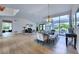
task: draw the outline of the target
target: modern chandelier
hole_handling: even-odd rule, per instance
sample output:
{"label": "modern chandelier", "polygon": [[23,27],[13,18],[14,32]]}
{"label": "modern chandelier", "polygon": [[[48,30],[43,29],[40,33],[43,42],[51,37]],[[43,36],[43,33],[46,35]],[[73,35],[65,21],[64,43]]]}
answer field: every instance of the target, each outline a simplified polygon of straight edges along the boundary
{"label": "modern chandelier", "polygon": [[48,12],[47,21],[50,22],[51,22],[51,16],[49,15],[49,11],[50,5],[48,3]]}

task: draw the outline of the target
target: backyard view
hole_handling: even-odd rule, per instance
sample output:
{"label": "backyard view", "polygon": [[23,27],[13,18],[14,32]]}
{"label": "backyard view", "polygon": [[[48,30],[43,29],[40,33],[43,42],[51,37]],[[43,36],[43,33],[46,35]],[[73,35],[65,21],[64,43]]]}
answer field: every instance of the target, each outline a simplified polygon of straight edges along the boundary
{"label": "backyard view", "polygon": [[47,22],[46,24],[40,24],[39,27],[39,31],[44,31],[42,30],[49,31],[54,30],[58,33],[62,35],[63,35],[68,32],[69,26],[69,15],[61,15],[63,16],[59,16],[51,18],[51,22]]}
{"label": "backyard view", "polygon": [[59,34],[64,34],[68,32],[69,24],[67,23],[60,23],[59,27],[58,24],[55,28],[56,31],[59,32],[61,33]]}
{"label": "backyard view", "polygon": [[52,22],[55,30],[57,31],[55,32],[60,32],[58,33],[63,35],[68,32],[69,24],[69,15],[61,15],[63,16],[59,16],[52,18]]}
{"label": "backyard view", "polygon": [[12,29],[12,23],[4,22],[2,24],[2,31],[5,32],[10,32]]}

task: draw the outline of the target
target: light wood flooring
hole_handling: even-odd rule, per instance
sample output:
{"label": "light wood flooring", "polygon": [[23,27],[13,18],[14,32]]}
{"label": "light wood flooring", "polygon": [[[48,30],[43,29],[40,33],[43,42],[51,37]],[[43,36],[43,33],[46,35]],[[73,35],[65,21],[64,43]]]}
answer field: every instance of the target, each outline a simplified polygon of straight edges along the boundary
{"label": "light wood flooring", "polygon": [[32,33],[22,34],[15,34],[15,35],[10,33],[6,34],[8,33],[4,34],[2,35],[4,36],[0,37],[0,54],[76,54],[79,52],[76,50],[71,46],[66,47],[65,44],[65,38],[63,37],[59,37],[59,39],[55,45],[50,45],[53,47],[49,47],[49,45],[45,46],[47,45],[42,45],[38,43],[35,41],[36,37],[36,34],[34,33],[30,34]]}

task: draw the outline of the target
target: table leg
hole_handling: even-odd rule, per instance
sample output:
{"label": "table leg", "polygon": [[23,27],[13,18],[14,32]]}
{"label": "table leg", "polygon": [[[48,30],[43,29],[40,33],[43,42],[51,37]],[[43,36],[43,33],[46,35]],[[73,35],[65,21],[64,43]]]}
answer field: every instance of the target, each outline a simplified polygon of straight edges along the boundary
{"label": "table leg", "polygon": [[74,47],[76,50],[76,44],[77,40],[75,36],[74,43]]}
{"label": "table leg", "polygon": [[66,46],[68,46],[68,38],[66,36]]}

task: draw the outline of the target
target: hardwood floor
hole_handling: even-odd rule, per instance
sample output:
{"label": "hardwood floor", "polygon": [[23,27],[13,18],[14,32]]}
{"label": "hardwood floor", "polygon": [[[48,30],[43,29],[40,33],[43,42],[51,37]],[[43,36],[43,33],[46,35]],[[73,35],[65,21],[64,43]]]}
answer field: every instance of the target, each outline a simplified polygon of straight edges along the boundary
{"label": "hardwood floor", "polygon": [[78,53],[77,50],[75,50],[72,46],[68,46],[68,49],[65,45],[65,38],[63,37],[59,37],[59,38],[58,42],[54,45],[51,45],[51,48],[49,45],[45,46],[47,45],[42,45],[38,43],[35,41],[36,37],[36,34],[35,33],[29,34],[31,33],[27,34],[29,33],[25,34],[15,34],[17,35],[9,34],[4,34],[3,37],[0,37],[0,53],[3,54],[77,54]]}

